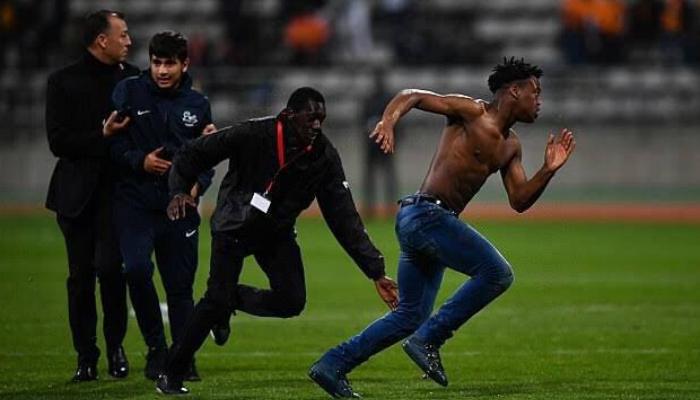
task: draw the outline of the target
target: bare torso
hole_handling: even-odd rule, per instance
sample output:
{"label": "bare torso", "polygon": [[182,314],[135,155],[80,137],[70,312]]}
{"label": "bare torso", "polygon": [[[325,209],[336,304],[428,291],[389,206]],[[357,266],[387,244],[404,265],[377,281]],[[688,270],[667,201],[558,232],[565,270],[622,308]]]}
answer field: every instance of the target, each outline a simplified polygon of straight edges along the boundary
{"label": "bare torso", "polygon": [[433,157],[428,173],[421,186],[420,191],[433,195],[440,199],[453,210],[460,213],[482,186],[488,177],[508,164],[519,148],[519,140],[515,132],[510,130],[504,133],[497,127],[493,118],[487,113],[484,104],[484,113],[470,121],[459,119],[448,119],[443,131],[437,150]]}

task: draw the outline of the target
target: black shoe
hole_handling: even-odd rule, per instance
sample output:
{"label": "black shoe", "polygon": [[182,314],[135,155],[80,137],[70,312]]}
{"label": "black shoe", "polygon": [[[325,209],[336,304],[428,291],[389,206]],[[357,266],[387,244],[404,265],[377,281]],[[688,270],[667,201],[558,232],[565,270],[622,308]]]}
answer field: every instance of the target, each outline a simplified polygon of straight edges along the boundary
{"label": "black shoe", "polygon": [[144,371],[145,377],[153,381],[157,380],[164,370],[167,359],[167,348],[149,348],[146,364]]}
{"label": "black shoe", "polygon": [[422,341],[412,336],[403,342],[402,346],[407,355],[416,363],[427,376],[442,386],[448,386],[448,381],[444,369],[442,365],[438,349],[433,345]]}
{"label": "black shoe", "polygon": [[108,372],[112,377],[117,378],[127,378],[129,371],[129,364],[122,346],[119,346],[116,350],[108,354]]}
{"label": "black shoe", "polygon": [[211,329],[210,334],[214,341],[217,345],[222,346],[226,343],[230,335],[230,326],[227,320],[226,322],[222,323],[218,323],[214,325]]}
{"label": "black shoe", "polygon": [[71,380],[73,382],[79,382],[94,381],[98,379],[98,375],[96,363],[79,363],[75,373]]}
{"label": "black shoe", "polygon": [[156,388],[157,392],[164,395],[184,395],[189,393],[189,390],[183,386],[181,381],[177,382],[174,380],[169,378],[167,374],[163,374],[157,379]]}
{"label": "black shoe", "polygon": [[195,363],[194,359],[193,359],[189,370],[185,376],[183,380],[192,382],[195,381],[201,381],[201,378],[198,373]]}
{"label": "black shoe", "polygon": [[334,398],[360,398],[361,396],[353,390],[346,376],[338,369],[319,361],[312,365],[308,372],[308,376],[325,391]]}

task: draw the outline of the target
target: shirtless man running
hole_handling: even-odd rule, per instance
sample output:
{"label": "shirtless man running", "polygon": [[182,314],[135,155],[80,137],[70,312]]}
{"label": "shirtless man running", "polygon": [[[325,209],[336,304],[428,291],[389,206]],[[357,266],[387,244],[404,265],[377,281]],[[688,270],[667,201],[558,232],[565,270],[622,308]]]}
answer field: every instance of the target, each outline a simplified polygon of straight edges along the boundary
{"label": "shirtless man running", "polygon": [[[346,374],[373,355],[408,336],[401,346],[407,354],[432,380],[443,386],[447,386],[447,378],[440,360],[439,349],[458,328],[507,289],[513,281],[512,271],[507,261],[490,242],[469,225],[459,220],[458,215],[491,175],[499,170],[512,208],[522,213],[534,204],[558,169],[568,160],[575,147],[573,133],[565,128],[555,137],[550,133],[546,146],[543,165],[531,179],[527,179],[521,160],[522,150],[518,135],[510,128],[517,122],[533,123],[539,114],[541,86],[539,81],[542,69],[512,58],[497,66],[488,80],[489,88],[494,94],[492,101],[487,102],[460,95],[442,95],[422,90],[403,90],[391,100],[371,136],[386,154],[394,151],[394,127],[400,118],[413,108],[446,116],[447,120],[438,148],[425,179],[418,192],[402,199],[396,221],[396,229],[401,251],[398,268],[400,295],[397,308],[371,324],[360,333],[327,352],[309,369],[309,376],[333,397],[358,397],[347,381]],[[449,267],[471,277],[430,317],[445,267]]]}

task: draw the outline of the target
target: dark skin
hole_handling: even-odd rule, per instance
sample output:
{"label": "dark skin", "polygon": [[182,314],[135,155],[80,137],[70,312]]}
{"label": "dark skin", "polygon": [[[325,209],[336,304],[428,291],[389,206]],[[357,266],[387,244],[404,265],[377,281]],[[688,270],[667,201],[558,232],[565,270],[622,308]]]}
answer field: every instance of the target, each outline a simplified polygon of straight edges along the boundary
{"label": "dark skin", "polygon": [[517,134],[511,128],[517,122],[533,123],[539,113],[541,86],[536,76],[512,83],[498,90],[490,103],[461,95],[441,95],[427,91],[410,89],[402,91],[389,102],[381,119],[370,136],[385,153],[394,153],[394,126],[405,113],[414,108],[446,116],[447,122],[427,175],[419,191],[435,196],[443,201],[453,210],[461,212],[491,174],[500,171],[511,207],[518,212],[524,212],[534,204],[558,169],[564,165],[575,148],[575,140],[572,132],[564,127],[556,137],[550,133],[546,145],[543,166],[528,180],[522,164],[522,147]]}
{"label": "dark skin", "polygon": [[[321,131],[322,124],[326,117],[325,103],[309,100],[307,104],[298,111],[287,108],[280,113],[280,118],[285,122],[286,132],[294,135],[297,141],[303,146],[311,145]],[[395,310],[398,305],[398,286],[389,276],[382,276],[374,281],[377,292],[381,298],[391,310]],[[169,203],[167,210],[168,217],[172,220],[176,220],[185,217],[187,207],[196,207],[197,205],[193,197],[188,194],[182,193],[174,196]]]}

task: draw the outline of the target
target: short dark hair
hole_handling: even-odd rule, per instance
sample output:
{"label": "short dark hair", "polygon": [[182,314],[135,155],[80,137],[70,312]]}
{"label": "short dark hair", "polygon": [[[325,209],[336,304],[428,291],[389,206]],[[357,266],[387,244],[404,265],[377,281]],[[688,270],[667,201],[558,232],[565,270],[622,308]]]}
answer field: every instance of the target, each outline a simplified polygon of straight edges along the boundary
{"label": "short dark hair", "polygon": [[489,76],[488,81],[489,88],[493,94],[494,93],[506,85],[513,82],[533,77],[540,78],[544,72],[538,66],[529,64],[522,59],[516,60],[514,56],[509,59],[504,57],[504,62],[495,66],[493,69],[494,73]]}
{"label": "short dark hair", "polygon": [[87,47],[91,45],[97,37],[99,35],[107,31],[110,26],[109,17],[115,17],[124,20],[126,16],[122,13],[117,11],[103,9],[98,11],[87,14],[84,18],[82,28],[82,38],[84,46]]}
{"label": "short dark hair", "polygon": [[325,104],[325,100],[323,96],[320,92],[313,88],[309,87],[302,87],[295,90],[291,95],[287,103],[287,108],[288,108],[294,111],[299,111],[305,107],[310,100]]}
{"label": "short dark hair", "polygon": [[185,61],[188,56],[188,42],[186,37],[179,32],[171,31],[165,31],[155,34],[151,39],[149,45],[149,57],[177,58],[181,61]]}

